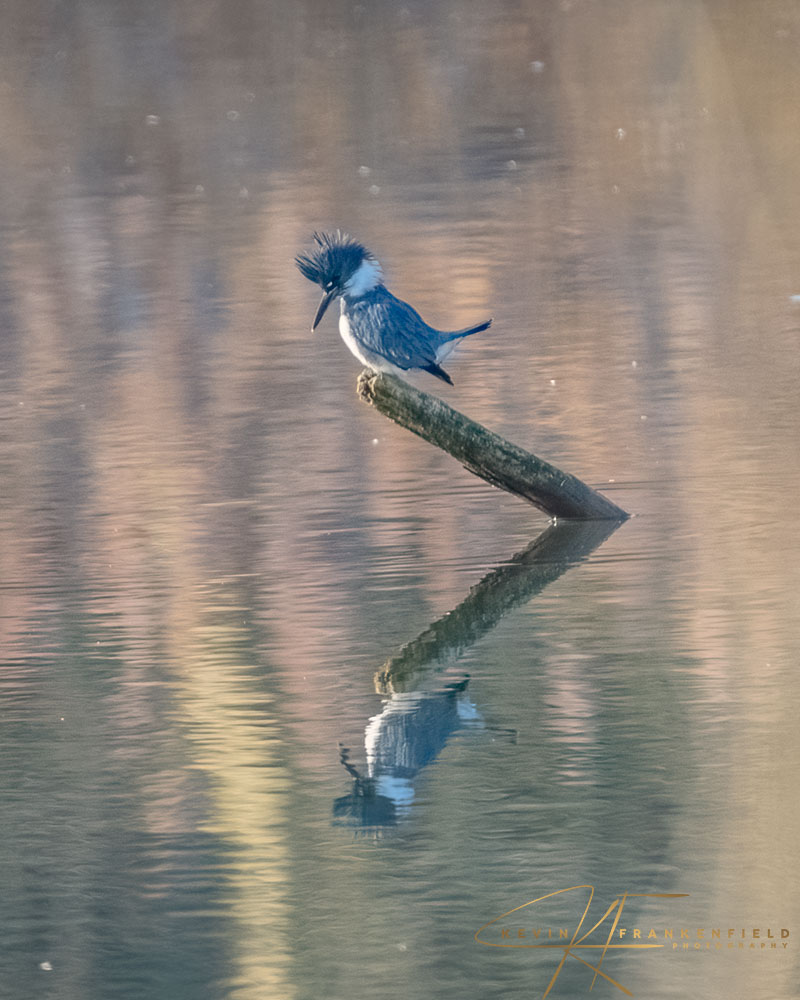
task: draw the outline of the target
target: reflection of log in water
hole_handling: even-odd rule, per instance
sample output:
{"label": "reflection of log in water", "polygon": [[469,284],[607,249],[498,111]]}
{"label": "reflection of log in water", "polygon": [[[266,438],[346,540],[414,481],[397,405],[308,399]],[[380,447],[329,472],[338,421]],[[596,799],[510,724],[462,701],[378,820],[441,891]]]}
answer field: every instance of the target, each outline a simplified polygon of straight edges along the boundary
{"label": "reflection of log in water", "polygon": [[422,686],[494,627],[502,617],[540,592],[575,564],[584,559],[616,529],[618,521],[562,521],[551,526],[508,563],[488,574],[453,611],[438,620],[385,664],[376,676],[377,692],[390,695],[381,712],[370,720],[365,732],[366,774],[349,761],[349,751],[343,748],[341,761],[354,780],[350,793],[334,800],[334,821],[376,836],[396,825],[413,800],[417,775],[434,761],[452,733],[462,725],[483,725],[480,715],[467,696],[468,677],[424,690]]}
{"label": "reflection of log in water", "polygon": [[609,521],[572,521],[553,524],[526,549],[513,557],[509,563],[491,572],[478,583],[455,609],[436,621],[381,667],[375,678],[377,692],[384,693],[414,690],[423,682],[425,676],[442,669],[488,632],[512,609],[526,602],[578,562],[584,559],[616,529],[618,523]]}
{"label": "reflection of log in water", "polygon": [[624,520],[629,516],[626,512],[574,476],[560,470],[468,418],[439,399],[426,393],[391,375],[364,370],[358,378],[358,395],[392,420],[452,455],[470,471],[497,487],[521,497],[554,518]]}

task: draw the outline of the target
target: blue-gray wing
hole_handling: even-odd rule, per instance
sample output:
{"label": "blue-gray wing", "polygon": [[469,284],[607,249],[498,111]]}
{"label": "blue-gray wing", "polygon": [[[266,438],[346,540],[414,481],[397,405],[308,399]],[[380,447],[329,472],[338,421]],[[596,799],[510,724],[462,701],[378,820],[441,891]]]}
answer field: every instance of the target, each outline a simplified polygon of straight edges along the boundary
{"label": "blue-gray wing", "polygon": [[442,341],[439,332],[426,324],[412,307],[396,298],[380,285],[374,292],[362,298],[347,302],[346,310],[350,321],[351,334],[367,348],[385,358],[401,369],[420,368],[435,363],[437,349]]}

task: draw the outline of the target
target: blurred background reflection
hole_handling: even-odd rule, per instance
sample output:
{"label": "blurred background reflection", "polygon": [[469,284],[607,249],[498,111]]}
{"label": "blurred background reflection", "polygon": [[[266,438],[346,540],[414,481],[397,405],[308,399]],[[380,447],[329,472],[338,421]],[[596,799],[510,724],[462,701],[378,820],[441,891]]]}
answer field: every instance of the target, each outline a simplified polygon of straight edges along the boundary
{"label": "blurred background reflection", "polygon": [[[799,412],[800,10],[794,2],[547,0],[364,2],[5,0],[0,38],[0,474],[0,803],[0,996],[161,1000],[413,996],[439,999],[541,996],[554,968],[529,953],[482,948],[472,936],[485,921],[547,892],[589,881],[604,901],[619,892],[688,892],[690,898],[640,912],[649,926],[797,928],[793,879],[798,813]],[[420,375],[417,385],[599,488],[636,517],[483,626],[474,621],[419,686],[387,687],[385,673],[491,575],[503,573],[547,524],[534,509],[495,491],[355,399],[356,365],[329,319],[309,334],[317,296],[291,263],[314,229],[342,226],[361,238],[383,262],[391,287],[436,326],[455,328],[492,314],[494,327],[465,344],[451,366],[453,389]],[[607,966],[636,996],[787,1000],[797,994],[793,945],[783,953],[618,955]],[[358,821],[362,783],[380,777],[393,822]],[[574,962],[552,995],[582,996],[592,979]]]}

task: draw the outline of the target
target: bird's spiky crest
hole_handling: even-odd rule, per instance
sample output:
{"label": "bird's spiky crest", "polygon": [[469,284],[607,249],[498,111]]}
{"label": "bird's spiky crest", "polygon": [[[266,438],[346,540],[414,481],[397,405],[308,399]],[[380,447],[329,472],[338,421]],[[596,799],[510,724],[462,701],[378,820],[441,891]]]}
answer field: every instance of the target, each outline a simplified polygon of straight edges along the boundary
{"label": "bird's spiky crest", "polygon": [[295,259],[295,263],[303,275],[309,280],[324,287],[331,281],[339,282],[353,274],[364,260],[374,260],[373,255],[360,243],[347,233],[337,229],[335,233],[315,232],[312,236],[317,247],[306,254],[298,254]]}

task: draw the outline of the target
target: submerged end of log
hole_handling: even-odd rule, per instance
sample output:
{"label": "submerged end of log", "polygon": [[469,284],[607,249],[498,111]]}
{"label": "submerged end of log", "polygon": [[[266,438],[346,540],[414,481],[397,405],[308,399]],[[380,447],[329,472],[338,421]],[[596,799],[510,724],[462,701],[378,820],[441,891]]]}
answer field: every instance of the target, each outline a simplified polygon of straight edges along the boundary
{"label": "submerged end of log", "polygon": [[468,418],[439,399],[421,391],[395,376],[364,369],[358,377],[357,391],[360,398],[374,407],[390,419],[450,454],[466,468],[492,485],[518,496],[555,518],[624,521],[630,516],[625,511],[574,476],[562,471]]}

